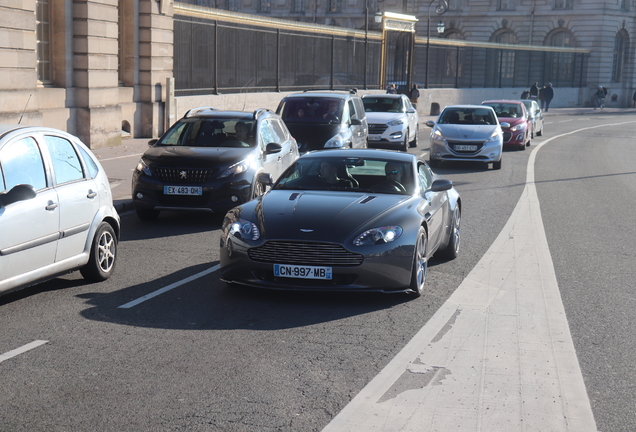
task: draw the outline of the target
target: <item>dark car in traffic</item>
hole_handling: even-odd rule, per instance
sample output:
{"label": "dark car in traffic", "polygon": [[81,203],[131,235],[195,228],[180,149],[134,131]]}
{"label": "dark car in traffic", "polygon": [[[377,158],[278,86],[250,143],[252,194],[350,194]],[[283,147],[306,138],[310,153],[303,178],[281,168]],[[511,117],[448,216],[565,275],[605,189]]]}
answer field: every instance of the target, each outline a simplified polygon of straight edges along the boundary
{"label": "dark car in traffic", "polygon": [[281,117],[296,140],[301,154],[310,151],[328,149],[367,148],[368,125],[362,100],[355,90],[349,91],[310,90],[299,93],[290,94],[282,99],[276,111]]}
{"label": "dark car in traffic", "polygon": [[[460,243],[461,200],[451,181],[434,174],[423,160],[412,154],[385,150],[365,149],[312,152],[300,157],[278,180],[267,193],[228,212],[223,220],[220,241],[221,279],[227,283],[280,290],[403,292],[418,297],[424,293],[429,258],[436,254],[452,259],[458,255]],[[267,175],[261,175],[259,179],[268,185],[271,181]]]}
{"label": "dark car in traffic", "polygon": [[190,110],[160,138],[149,142],[150,148],[143,154],[133,174],[132,195],[137,215],[142,220],[156,219],[161,211],[208,211],[223,214],[229,209],[263,194],[263,184],[255,181],[258,173],[267,172],[275,179],[298,158],[297,144],[278,115],[266,109],[260,109],[253,112],[225,111],[202,107]]}

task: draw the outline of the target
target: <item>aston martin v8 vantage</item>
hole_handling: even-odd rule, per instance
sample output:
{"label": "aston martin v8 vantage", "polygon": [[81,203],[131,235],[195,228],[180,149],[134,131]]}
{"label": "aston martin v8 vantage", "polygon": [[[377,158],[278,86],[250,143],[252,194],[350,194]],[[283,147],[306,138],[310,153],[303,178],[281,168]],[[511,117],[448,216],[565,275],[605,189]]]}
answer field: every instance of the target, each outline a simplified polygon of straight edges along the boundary
{"label": "aston martin v8 vantage", "polygon": [[424,161],[409,153],[371,149],[357,150],[314,151],[301,157],[273,184],[269,174],[264,173],[257,179],[272,188],[264,195],[230,210],[224,218],[220,243],[221,279],[227,283],[283,290],[405,292],[417,297],[424,293],[429,257],[436,254],[455,259],[460,247],[461,200],[451,181],[435,175]]}

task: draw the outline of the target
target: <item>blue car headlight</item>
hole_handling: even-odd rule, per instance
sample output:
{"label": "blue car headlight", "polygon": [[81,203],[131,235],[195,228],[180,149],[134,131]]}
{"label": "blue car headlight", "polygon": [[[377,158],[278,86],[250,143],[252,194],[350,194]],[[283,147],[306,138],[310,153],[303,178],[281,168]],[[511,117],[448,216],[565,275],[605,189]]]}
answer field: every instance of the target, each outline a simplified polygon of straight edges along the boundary
{"label": "blue car headlight", "polygon": [[233,236],[237,236],[244,239],[253,240],[258,240],[260,237],[260,231],[257,226],[257,225],[252,222],[240,218],[234,220],[231,224],[229,228],[229,235]]}
{"label": "blue car headlight", "polygon": [[331,138],[325,143],[324,148],[341,148],[344,146],[345,142],[343,138],[339,133]]}
{"label": "blue car headlight", "polygon": [[353,244],[357,246],[362,246],[382,244],[388,243],[393,241],[400,237],[403,231],[403,229],[399,226],[385,226],[367,230],[357,237]]}

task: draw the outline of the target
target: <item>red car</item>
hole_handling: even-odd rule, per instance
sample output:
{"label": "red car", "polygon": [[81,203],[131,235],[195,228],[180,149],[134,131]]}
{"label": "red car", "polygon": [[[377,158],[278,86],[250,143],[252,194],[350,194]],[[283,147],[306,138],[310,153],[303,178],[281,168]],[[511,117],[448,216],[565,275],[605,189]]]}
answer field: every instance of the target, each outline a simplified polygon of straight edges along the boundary
{"label": "red car", "polygon": [[[501,124],[503,132],[503,146],[515,146],[520,150],[525,150],[526,146],[529,146],[532,134],[532,121],[529,119],[527,111],[523,102],[511,100],[488,100],[482,102],[482,105],[486,105],[493,108]],[[509,123],[508,127],[504,127],[504,123]]]}

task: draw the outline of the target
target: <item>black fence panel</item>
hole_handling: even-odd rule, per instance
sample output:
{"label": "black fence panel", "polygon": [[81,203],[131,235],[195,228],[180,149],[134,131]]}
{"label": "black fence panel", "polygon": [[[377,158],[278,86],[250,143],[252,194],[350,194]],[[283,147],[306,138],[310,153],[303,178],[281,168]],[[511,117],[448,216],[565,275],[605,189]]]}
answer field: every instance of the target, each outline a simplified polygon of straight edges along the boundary
{"label": "black fence panel", "polygon": [[586,85],[586,71],[589,54],[575,49],[569,51],[538,47],[526,47],[522,49],[506,46],[466,42],[447,42],[437,39],[424,42],[409,32],[389,31],[383,33],[386,44],[383,75],[381,71],[383,45],[380,34],[336,28],[332,30],[326,26],[302,26],[297,23],[277,20],[271,24],[252,24],[255,20],[241,19],[240,15],[224,17],[217,13],[197,11],[191,15],[186,12],[174,15],[174,59],[175,93],[179,96],[205,94],[269,91],[290,91],[306,89],[349,89],[353,87],[373,89],[381,88],[380,77],[384,76],[385,83],[396,83],[403,92],[409,81],[423,88],[464,88],[511,87],[528,88],[535,81],[542,85],[552,82],[555,87],[578,87]]}

